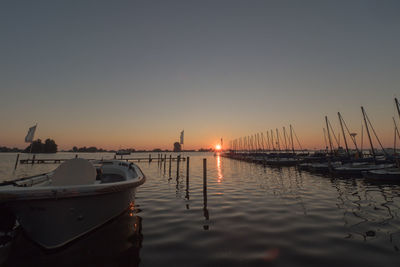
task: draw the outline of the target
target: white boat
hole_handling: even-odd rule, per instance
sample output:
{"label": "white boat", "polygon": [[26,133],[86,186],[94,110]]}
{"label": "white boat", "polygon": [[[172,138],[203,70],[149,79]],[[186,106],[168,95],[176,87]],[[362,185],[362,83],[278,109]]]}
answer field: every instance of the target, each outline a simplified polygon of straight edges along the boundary
{"label": "white boat", "polygon": [[301,163],[301,160],[296,158],[269,158],[264,161],[264,162],[269,165],[276,166],[293,166],[297,164]]}
{"label": "white boat", "polygon": [[333,162],[328,162],[316,163],[312,163],[309,168],[311,171],[321,173],[327,173],[331,171],[331,169],[342,165],[343,164],[339,161],[335,161]]}
{"label": "white boat", "polygon": [[132,153],[130,151],[126,150],[118,150],[116,153],[116,155],[129,155]]}
{"label": "white boat", "polygon": [[374,170],[362,172],[363,177],[368,179],[371,180],[379,182],[400,182],[400,168],[387,168],[389,169],[384,169]]}
{"label": "white boat", "polygon": [[145,182],[145,176],[137,165],[117,160],[90,162],[84,159],[76,158],[65,162],[52,172],[15,181],[6,183],[0,186],[0,203],[10,209],[17,219],[22,228],[30,238],[42,246],[48,249],[58,248],[72,241],[98,227],[119,215],[133,203],[137,187]]}
{"label": "white boat", "polygon": [[337,174],[346,175],[361,175],[362,173],[363,172],[368,171],[385,169],[394,167],[394,164],[381,164],[361,163],[348,163],[350,164],[345,164],[341,166],[333,168],[333,173]]}

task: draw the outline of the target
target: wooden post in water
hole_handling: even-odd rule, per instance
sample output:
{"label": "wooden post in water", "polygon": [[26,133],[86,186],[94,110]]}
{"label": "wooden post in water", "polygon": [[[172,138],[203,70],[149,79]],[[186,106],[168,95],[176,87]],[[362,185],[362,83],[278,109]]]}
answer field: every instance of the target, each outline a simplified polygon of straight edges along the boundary
{"label": "wooden post in water", "polygon": [[172,156],[170,153],[169,160],[169,178],[171,178],[171,168]]}
{"label": "wooden post in water", "polygon": [[151,154],[149,154],[149,163],[152,161]]}
{"label": "wooden post in water", "polygon": [[35,156],[36,156],[34,153],[31,164],[33,165],[35,160]]}
{"label": "wooden post in water", "polygon": [[[206,221],[209,221],[209,214],[207,206],[207,161],[205,157],[203,160],[203,210],[204,216]],[[209,230],[209,226],[207,222],[203,225],[203,229],[205,230]]]}
{"label": "wooden post in water", "polygon": [[205,157],[203,160],[203,190],[207,191],[205,190],[207,190],[207,160]]}
{"label": "wooden post in water", "polygon": [[78,158],[78,155],[76,153],[75,158]]}
{"label": "wooden post in water", "polygon": [[186,198],[189,199],[189,157],[187,157],[186,164],[187,162],[187,166],[186,181]]}
{"label": "wooden post in water", "polygon": [[187,165],[186,163],[187,167],[187,171],[186,176],[189,177],[189,162],[190,158],[188,157],[187,156],[186,161]]}
{"label": "wooden post in water", "polygon": [[16,159],[14,170],[16,170],[18,163],[20,154],[18,152]]}
{"label": "wooden post in water", "polygon": [[165,176],[166,168],[166,153],[164,156],[164,174]]}
{"label": "wooden post in water", "polygon": [[177,174],[176,178],[179,179],[179,174],[180,160],[180,155],[178,155],[177,158]]}

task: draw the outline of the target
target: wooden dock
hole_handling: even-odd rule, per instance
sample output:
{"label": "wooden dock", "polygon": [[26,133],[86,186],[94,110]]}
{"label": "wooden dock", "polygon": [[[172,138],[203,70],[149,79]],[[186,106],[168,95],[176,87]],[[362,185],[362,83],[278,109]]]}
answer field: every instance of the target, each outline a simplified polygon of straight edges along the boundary
{"label": "wooden dock", "polygon": [[[167,159],[164,155],[160,155],[160,156],[152,158],[149,154],[149,157],[134,158],[124,157],[117,157],[109,159],[86,159],[90,161],[97,160],[101,160],[105,161],[112,160],[120,160],[134,162],[163,162],[167,160]],[[19,162],[21,164],[58,164],[68,160],[72,158],[58,159],[48,159],[50,158],[44,159],[38,158],[38,159],[34,157],[33,158],[27,159],[20,159]],[[170,157],[172,158],[168,158],[168,160],[174,161],[178,161],[178,157]],[[185,157],[180,157],[179,160],[182,161],[186,161]]]}

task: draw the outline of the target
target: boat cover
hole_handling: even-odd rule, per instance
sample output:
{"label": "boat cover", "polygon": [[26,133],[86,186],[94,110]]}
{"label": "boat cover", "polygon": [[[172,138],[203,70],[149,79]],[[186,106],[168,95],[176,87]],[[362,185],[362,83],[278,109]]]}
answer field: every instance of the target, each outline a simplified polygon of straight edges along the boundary
{"label": "boat cover", "polygon": [[96,180],[96,170],[92,164],[88,160],[80,158],[76,158],[63,162],[55,171],[52,177],[52,186],[61,186],[76,185],[80,185],[93,184]]}

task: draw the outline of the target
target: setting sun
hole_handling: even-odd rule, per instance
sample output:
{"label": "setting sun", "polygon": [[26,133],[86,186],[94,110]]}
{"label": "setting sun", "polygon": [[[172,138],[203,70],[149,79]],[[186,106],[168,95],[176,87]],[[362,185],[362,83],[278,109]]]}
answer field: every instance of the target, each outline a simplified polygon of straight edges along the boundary
{"label": "setting sun", "polygon": [[217,144],[215,147],[216,150],[221,150],[221,148],[222,148],[220,144]]}

